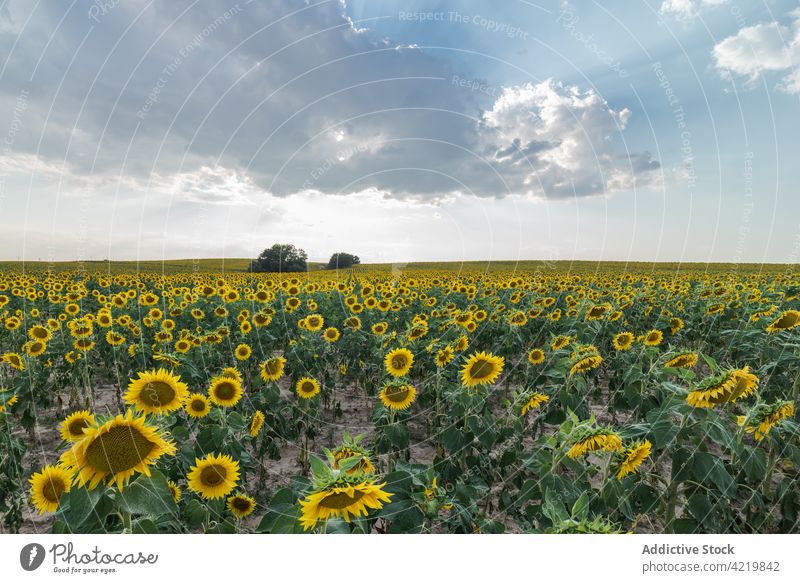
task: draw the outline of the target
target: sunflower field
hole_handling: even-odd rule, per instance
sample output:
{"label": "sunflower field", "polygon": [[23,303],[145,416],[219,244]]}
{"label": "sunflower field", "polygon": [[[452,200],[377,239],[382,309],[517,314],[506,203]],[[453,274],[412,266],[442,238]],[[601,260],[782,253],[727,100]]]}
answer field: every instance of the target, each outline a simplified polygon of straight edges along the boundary
{"label": "sunflower field", "polygon": [[800,428],[794,416],[800,388],[800,277],[789,268],[704,268],[557,265],[543,270],[524,265],[493,270],[426,265],[404,270],[369,266],[304,274],[178,273],[23,272],[9,267],[0,273],[0,532],[265,533],[740,533],[797,532],[800,507]]}

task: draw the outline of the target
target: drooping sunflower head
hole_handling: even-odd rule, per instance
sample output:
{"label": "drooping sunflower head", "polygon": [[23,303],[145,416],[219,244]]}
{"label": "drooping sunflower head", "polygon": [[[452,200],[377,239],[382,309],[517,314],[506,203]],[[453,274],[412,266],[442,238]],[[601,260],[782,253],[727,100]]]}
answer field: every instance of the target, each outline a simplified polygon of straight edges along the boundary
{"label": "drooping sunflower head", "polygon": [[682,352],[669,359],[664,366],[668,368],[692,368],[698,363],[698,355],[694,352],[688,351],[686,352]]}
{"label": "drooping sunflower head", "polygon": [[256,508],[256,502],[254,498],[243,494],[236,494],[228,497],[226,504],[228,509],[236,518],[241,519],[253,513]]}
{"label": "drooping sunflower head", "polygon": [[341,470],[351,475],[359,474],[366,475],[372,474],[377,470],[372,462],[372,454],[370,450],[360,444],[364,435],[359,435],[352,437],[346,432],[344,435],[342,444],[336,448],[327,452],[331,467],[336,470]]}
{"label": "drooping sunflower head", "polygon": [[239,479],[239,462],[233,459],[230,455],[210,454],[201,459],[196,459],[195,465],[191,467],[187,479],[189,489],[206,499],[214,499],[221,498],[231,493],[236,486]]}
{"label": "drooping sunflower head", "polygon": [[766,331],[771,334],[782,331],[790,330],[800,325],[800,311],[794,310],[786,310],[776,319],[766,327]]}
{"label": "drooping sunflower head", "polygon": [[265,420],[265,416],[263,412],[259,410],[256,410],[251,420],[249,429],[249,433],[251,437],[257,437],[260,433],[263,427]]}
{"label": "drooping sunflower head", "polygon": [[636,472],[639,467],[650,455],[652,446],[649,440],[645,439],[634,443],[626,448],[618,457],[618,464],[617,479],[621,480],[627,475]]}
{"label": "drooping sunflower head", "polygon": [[759,403],[751,409],[747,415],[738,417],[738,425],[744,425],[747,433],[753,433],[756,440],[761,441],[767,436],[772,429],[780,425],[785,419],[789,419],[793,417],[795,411],[793,402],[781,400],[771,404]]}
{"label": "drooping sunflower head", "polygon": [[603,363],[603,359],[599,354],[593,353],[589,353],[584,355],[578,355],[578,357],[573,363],[572,367],[570,368],[569,375],[579,374],[584,373],[599,367]]}
{"label": "drooping sunflower head", "polygon": [[697,388],[689,393],[686,398],[687,403],[698,408],[712,408],[723,403],[731,403],[755,393],[758,386],[758,378],[753,374],[749,372],[749,366],[742,369],[730,369],[713,376],[705,378],[698,384]]}
{"label": "drooping sunflower head", "polygon": [[409,408],[416,398],[416,388],[406,383],[398,382],[391,382],[384,385],[379,394],[379,397],[385,408],[392,410],[403,410]]}
{"label": "drooping sunflower head", "polygon": [[221,376],[212,379],[208,391],[210,400],[216,405],[226,407],[232,407],[236,405],[241,398],[243,393],[240,380],[233,378]]}
{"label": "drooping sunflower head", "polygon": [[414,357],[410,350],[403,348],[398,348],[389,352],[385,357],[384,361],[387,372],[394,377],[401,377],[407,375],[413,365]]}
{"label": "drooping sunflower head", "polygon": [[496,356],[490,353],[480,351],[472,354],[462,368],[461,375],[462,385],[468,388],[485,385],[493,384],[501,374],[504,366],[504,358],[500,356]]}
{"label": "drooping sunflower head", "polygon": [[84,429],[95,424],[95,418],[93,414],[87,410],[73,412],[63,420],[60,426],[60,434],[63,440],[69,442],[74,442],[83,439],[84,435]]}
{"label": "drooping sunflower head", "polygon": [[164,369],[140,372],[137,379],[130,382],[124,399],[126,403],[131,404],[144,413],[167,414],[180,408],[185,401],[188,391],[188,386],[180,381],[180,377]]}
{"label": "drooping sunflower head", "polygon": [[536,410],[549,400],[549,396],[538,392],[534,392],[525,398],[520,412],[520,416],[525,416],[528,412]]}
{"label": "drooping sunflower head", "polygon": [[121,489],[137,471],[149,476],[151,467],[162,455],[175,455],[176,447],[172,442],[166,440],[158,428],[147,424],[144,416],[134,417],[132,410],[128,410],[125,416],[119,415],[100,425],[93,425],[84,429],[84,437],[62,455],[60,463],[69,470],[76,472],[75,479],[79,485],[88,484],[88,489],[93,489],[104,481]]}
{"label": "drooping sunflower head", "polygon": [[55,512],[58,508],[62,494],[70,490],[73,476],[71,472],[59,465],[49,465],[44,467],[41,471],[33,474],[29,480],[31,486],[30,497],[33,504],[41,515],[46,512]]}
{"label": "drooping sunflower head", "polygon": [[261,371],[261,378],[266,382],[277,381],[283,376],[286,359],[283,357],[273,357],[261,363],[260,367]]}
{"label": "drooping sunflower head", "polygon": [[573,458],[581,457],[592,452],[615,452],[621,450],[623,445],[622,440],[618,433],[612,428],[597,425],[592,422],[585,422],[576,426],[569,435],[567,442],[570,447],[567,453],[568,457]]}
{"label": "drooping sunflower head", "polygon": [[298,396],[304,399],[311,399],[322,391],[319,383],[317,380],[310,377],[304,377],[296,382],[296,392]]}

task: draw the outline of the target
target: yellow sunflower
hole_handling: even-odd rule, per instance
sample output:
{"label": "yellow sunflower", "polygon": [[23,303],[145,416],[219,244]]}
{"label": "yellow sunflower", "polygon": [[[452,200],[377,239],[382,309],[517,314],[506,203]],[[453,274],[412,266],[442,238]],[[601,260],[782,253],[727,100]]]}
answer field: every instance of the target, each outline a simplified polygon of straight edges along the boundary
{"label": "yellow sunflower", "polygon": [[527,358],[531,365],[538,365],[544,362],[545,358],[545,354],[543,350],[539,349],[533,349],[529,351]]}
{"label": "yellow sunflower", "polygon": [[319,382],[317,380],[310,377],[304,377],[297,381],[295,389],[298,396],[304,399],[310,399],[320,393],[321,389]]}
{"label": "yellow sunflower", "polygon": [[404,410],[411,406],[415,399],[416,395],[416,388],[408,384],[398,383],[387,383],[381,390],[379,394],[380,400],[387,409],[396,410]]}
{"label": "yellow sunflower", "polygon": [[68,469],[76,472],[75,479],[80,486],[89,483],[87,488],[91,490],[104,481],[121,489],[137,471],[150,476],[150,468],[162,455],[175,455],[176,446],[170,441],[165,440],[158,428],[145,423],[145,416],[133,417],[133,410],[128,410],[125,416],[119,415],[99,426],[94,425],[84,429],[84,438],[77,442],[61,456],[61,464]]}
{"label": "yellow sunflower", "polygon": [[338,341],[341,335],[340,331],[334,327],[330,327],[325,329],[323,333],[323,337],[326,342],[330,343],[334,343]]}
{"label": "yellow sunflower", "polygon": [[670,368],[692,368],[698,363],[698,355],[693,352],[684,352],[675,356],[666,362],[664,366]]}
{"label": "yellow sunflower", "polygon": [[742,369],[734,370],[729,370],[702,380],[696,389],[688,394],[686,400],[688,404],[698,408],[712,408],[718,404],[731,403],[755,393],[758,385],[758,378],[750,372],[747,366]]}
{"label": "yellow sunflower", "polygon": [[580,457],[588,453],[596,451],[612,452],[622,450],[622,440],[616,432],[601,428],[597,428],[586,435],[574,439],[570,448],[567,453],[568,457],[573,458]]}
{"label": "yellow sunflower", "polygon": [[256,410],[251,420],[249,429],[249,433],[251,437],[257,437],[261,431],[265,421],[265,417],[263,412],[259,410]]}
{"label": "yellow sunflower", "polygon": [[800,325],[800,311],[794,310],[786,310],[776,319],[766,327],[766,331],[771,334],[773,333],[792,329]]}
{"label": "yellow sunflower", "polygon": [[182,492],[180,488],[176,483],[171,480],[167,480],[167,484],[173,499],[176,504],[182,499]]}
{"label": "yellow sunflower", "polygon": [[771,404],[758,404],[748,416],[740,416],[737,421],[739,425],[745,425],[745,430],[749,433],[754,433],[754,438],[758,441],[762,441],[774,427],[780,425],[783,420],[794,417],[794,404],[790,401],[781,401]]}
{"label": "yellow sunflower", "polygon": [[65,467],[49,465],[44,467],[41,471],[33,474],[29,480],[31,487],[30,495],[32,503],[41,514],[48,512],[55,512],[58,508],[61,497],[65,493],[70,491],[72,479],[72,474]]}
{"label": "yellow sunflower", "polygon": [[521,409],[520,416],[525,416],[529,412],[538,408],[549,400],[549,396],[542,393],[534,392],[528,399],[524,404]]}
{"label": "yellow sunflower", "polygon": [[139,373],[139,378],[130,382],[123,401],[135,405],[136,409],[146,413],[167,414],[182,407],[188,393],[188,386],[180,381],[180,376],[174,375],[165,369],[160,369]]}
{"label": "yellow sunflower", "polygon": [[310,530],[321,520],[326,521],[332,517],[341,517],[347,522],[356,517],[368,515],[368,509],[381,509],[384,502],[389,502],[393,494],[384,491],[383,487],[387,484],[376,484],[370,480],[350,483],[343,481],[339,484],[315,490],[307,495],[305,499],[300,501],[302,512],[300,521],[305,530]]}
{"label": "yellow sunflower", "polygon": [[205,395],[198,393],[192,393],[187,399],[185,406],[186,411],[188,415],[194,418],[201,418],[207,416],[210,412],[211,408],[209,399]]}
{"label": "yellow sunflower", "polygon": [[637,442],[625,449],[623,453],[623,457],[620,462],[616,478],[619,480],[623,479],[626,475],[636,472],[639,467],[649,456],[651,452],[651,445],[650,440],[645,440]]}
{"label": "yellow sunflower", "polygon": [[385,357],[384,361],[387,372],[391,375],[397,377],[401,377],[407,375],[413,365],[414,357],[412,353],[407,348],[398,348],[389,352]]}
{"label": "yellow sunflower", "polygon": [[210,454],[201,459],[196,459],[195,465],[191,467],[187,479],[189,489],[206,499],[214,499],[221,498],[231,493],[236,486],[239,479],[239,462],[234,460],[230,455]]}
{"label": "yellow sunflower", "polygon": [[632,344],[633,346],[634,337],[633,333],[629,332],[622,332],[615,335],[613,339],[613,344],[614,348],[618,351],[625,351],[631,348]]}
{"label": "yellow sunflower", "polygon": [[73,412],[63,420],[60,426],[60,434],[63,440],[69,442],[74,442],[83,439],[84,435],[84,429],[95,424],[95,416],[88,410]]}
{"label": "yellow sunflower", "polygon": [[234,494],[236,495],[229,496],[227,500],[227,507],[233,515],[234,514],[239,520],[253,513],[256,508],[256,502],[254,498],[243,494]]}
{"label": "yellow sunflower", "polygon": [[575,361],[569,372],[570,376],[590,371],[600,366],[603,361],[602,357],[598,354],[589,354],[582,357]]}
{"label": "yellow sunflower", "polygon": [[252,354],[252,350],[249,345],[245,344],[239,344],[235,350],[234,355],[237,360],[242,361],[249,359]]}
{"label": "yellow sunflower", "polygon": [[645,334],[643,338],[643,343],[647,346],[658,346],[662,342],[663,338],[663,333],[659,330],[651,330]]}
{"label": "yellow sunflower", "polygon": [[260,367],[261,371],[261,377],[265,382],[276,381],[280,379],[283,376],[286,359],[282,357],[273,357],[261,363]]}
{"label": "yellow sunflower", "polygon": [[213,379],[208,390],[210,400],[216,405],[226,407],[232,407],[236,405],[242,397],[243,391],[239,379],[221,376]]}
{"label": "yellow sunflower", "polygon": [[461,373],[462,385],[467,388],[483,385],[493,384],[502,372],[504,365],[504,359],[500,356],[496,356],[490,353],[480,351],[472,354],[462,368]]}

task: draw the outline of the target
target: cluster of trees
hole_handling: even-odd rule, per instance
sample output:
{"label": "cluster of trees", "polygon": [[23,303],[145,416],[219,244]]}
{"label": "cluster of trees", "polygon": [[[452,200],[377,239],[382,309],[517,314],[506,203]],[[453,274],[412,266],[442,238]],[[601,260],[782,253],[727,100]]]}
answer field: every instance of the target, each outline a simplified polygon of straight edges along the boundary
{"label": "cluster of trees", "polygon": [[[255,272],[300,272],[307,271],[307,254],[303,249],[299,249],[290,244],[275,244],[271,247],[266,249],[255,259],[251,262],[250,271]],[[330,258],[325,269],[345,269],[361,263],[357,255],[341,252],[335,252]]]}

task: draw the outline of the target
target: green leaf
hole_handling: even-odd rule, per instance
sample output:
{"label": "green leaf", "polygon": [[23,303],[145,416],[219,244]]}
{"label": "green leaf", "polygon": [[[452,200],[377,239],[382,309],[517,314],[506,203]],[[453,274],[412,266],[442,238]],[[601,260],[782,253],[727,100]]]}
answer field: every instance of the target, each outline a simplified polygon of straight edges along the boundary
{"label": "green leaf", "polygon": [[119,493],[119,504],[121,509],[129,512],[134,515],[143,515],[151,517],[160,517],[164,515],[175,515],[178,511],[165,477],[159,471],[152,471],[150,478],[143,475]]}
{"label": "green leaf", "polygon": [[698,481],[704,483],[712,482],[724,496],[730,497],[736,494],[736,485],[734,479],[726,469],[722,460],[716,456],[708,452],[696,452],[693,456],[693,474]]}

